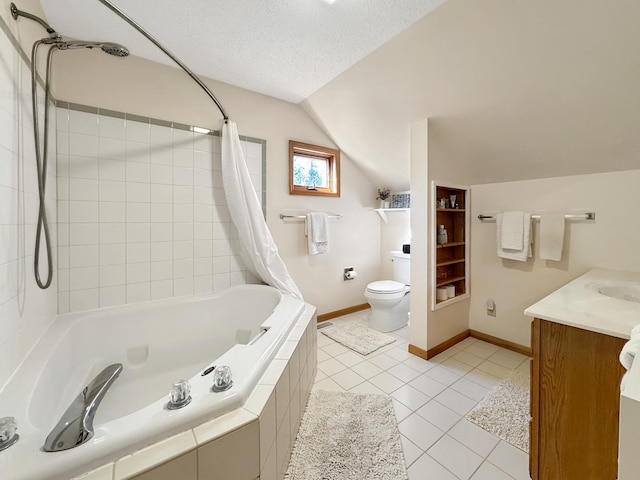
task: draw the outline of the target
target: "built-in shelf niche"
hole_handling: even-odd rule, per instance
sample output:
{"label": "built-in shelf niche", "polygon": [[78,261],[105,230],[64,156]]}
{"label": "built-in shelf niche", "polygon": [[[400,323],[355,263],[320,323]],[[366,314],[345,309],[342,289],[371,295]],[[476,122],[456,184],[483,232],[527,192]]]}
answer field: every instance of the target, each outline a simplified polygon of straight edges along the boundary
{"label": "built-in shelf niche", "polygon": [[[436,310],[452,304],[469,296],[469,232],[470,192],[469,187],[465,186],[446,184],[433,181],[431,187],[431,229],[430,242],[431,264],[431,309]],[[438,301],[436,288],[454,284],[456,296]],[[438,225],[443,225],[447,231],[448,239],[447,243],[439,244],[437,240]],[[446,199],[448,203],[443,207],[439,199]],[[451,194],[456,196],[455,204],[450,201]]]}

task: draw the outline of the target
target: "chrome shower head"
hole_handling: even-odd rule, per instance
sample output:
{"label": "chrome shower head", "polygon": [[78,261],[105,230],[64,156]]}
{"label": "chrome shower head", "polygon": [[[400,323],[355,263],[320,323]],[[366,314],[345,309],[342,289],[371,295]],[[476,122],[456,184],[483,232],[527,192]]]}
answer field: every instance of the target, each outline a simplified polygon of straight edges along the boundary
{"label": "chrome shower head", "polygon": [[82,41],[62,41],[58,42],[55,42],[56,47],[61,50],[88,48],[88,49],[99,48],[104,52],[111,55],[119,57],[125,57],[129,55],[129,50],[123,46],[115,43],[105,42],[107,43]]}
{"label": "chrome shower head", "polygon": [[101,47],[102,51],[108,54],[119,57],[126,57],[130,55],[129,50],[125,47],[121,45],[114,43],[104,43]]}

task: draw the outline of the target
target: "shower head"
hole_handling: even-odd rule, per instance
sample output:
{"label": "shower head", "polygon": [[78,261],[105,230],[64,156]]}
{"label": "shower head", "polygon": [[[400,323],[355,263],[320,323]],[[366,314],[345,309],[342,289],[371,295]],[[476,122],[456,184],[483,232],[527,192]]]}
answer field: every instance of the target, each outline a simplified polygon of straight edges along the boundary
{"label": "shower head", "polygon": [[60,41],[55,43],[56,47],[61,50],[88,48],[88,49],[99,48],[104,52],[111,55],[119,57],[127,57],[129,54],[129,50],[123,46],[115,43],[105,42],[107,43],[83,41]]}

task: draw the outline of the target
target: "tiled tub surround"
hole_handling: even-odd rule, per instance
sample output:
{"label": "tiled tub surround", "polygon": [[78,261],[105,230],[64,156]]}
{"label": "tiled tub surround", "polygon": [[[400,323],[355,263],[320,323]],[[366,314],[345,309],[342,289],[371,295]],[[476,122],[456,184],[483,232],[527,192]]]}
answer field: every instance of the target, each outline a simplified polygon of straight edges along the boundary
{"label": "tiled tub surround", "polygon": [[[284,461],[284,445],[289,443],[300,416],[301,392],[307,392],[313,376],[309,374],[307,328],[313,324],[315,310],[299,300],[264,285],[242,285],[227,289],[219,294],[162,301],[58,316],[12,379],[0,393],[0,405],[18,419],[20,439],[15,445],[0,454],[0,472],[11,472],[11,480],[39,480],[68,478],[156,442],[166,447],[165,439],[193,427],[199,446],[227,433],[219,426],[240,428],[253,421],[246,410],[259,417],[272,392],[278,405],[276,421],[267,416],[264,425],[280,426],[280,452],[275,464]],[[83,386],[107,365],[121,362],[124,368],[98,407],[94,422],[95,434],[85,444],[62,452],[46,453],[41,448],[47,434]],[[191,403],[181,410],[166,410],[168,387],[183,377],[191,383]],[[201,372],[210,365],[231,366],[234,383],[230,390],[211,393],[213,374],[202,376]],[[128,459],[116,468],[117,478],[127,478],[138,472]],[[240,444],[260,444],[260,436],[248,428],[241,431],[253,438],[244,439]],[[253,469],[251,475],[234,474],[224,478],[256,478]],[[272,444],[263,438],[263,454],[267,454]],[[245,468],[251,462],[239,462]],[[211,461],[209,455],[200,462]],[[255,461],[256,468],[265,463]]]}
{"label": "tiled tub surround", "polygon": [[308,397],[315,378],[317,362],[316,308],[305,304],[305,309],[267,370],[243,407],[210,421],[75,478],[74,480],[123,480],[127,479],[146,480],[201,480],[222,479],[245,480],[274,480],[282,478],[286,470],[295,438]]}
{"label": "tiled tub surround", "polygon": [[[57,299],[56,256],[56,166],[55,141],[55,117],[50,124],[50,155],[47,172],[46,205],[52,241],[54,273],[51,287],[43,291],[36,286],[33,272],[35,239],[38,208],[38,193],[31,104],[30,70],[0,17],[0,358],[0,388],[8,379],[55,316]],[[46,280],[46,260],[41,256],[41,277]],[[43,98],[41,89],[39,98]]]}
{"label": "tiled tub surround", "polygon": [[[59,313],[63,313],[194,294],[217,292],[231,285],[256,282],[241,261],[235,240],[237,234],[231,222],[222,186],[220,150],[220,139],[218,135],[194,133],[191,127],[117,112],[58,102],[57,113],[58,174]],[[264,141],[241,136],[241,142],[255,189],[264,206]]]}

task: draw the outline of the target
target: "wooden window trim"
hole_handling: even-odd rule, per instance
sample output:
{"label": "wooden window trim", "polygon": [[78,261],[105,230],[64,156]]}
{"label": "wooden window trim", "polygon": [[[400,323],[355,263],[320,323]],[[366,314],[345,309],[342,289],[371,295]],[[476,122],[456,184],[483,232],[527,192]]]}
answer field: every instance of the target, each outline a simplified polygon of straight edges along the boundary
{"label": "wooden window trim", "polygon": [[[331,197],[340,197],[340,150],[289,140],[289,194],[294,195],[301,195]],[[329,184],[329,188],[318,188],[311,190],[306,187],[294,185],[294,155],[306,155],[325,158],[329,163],[330,175]]]}

